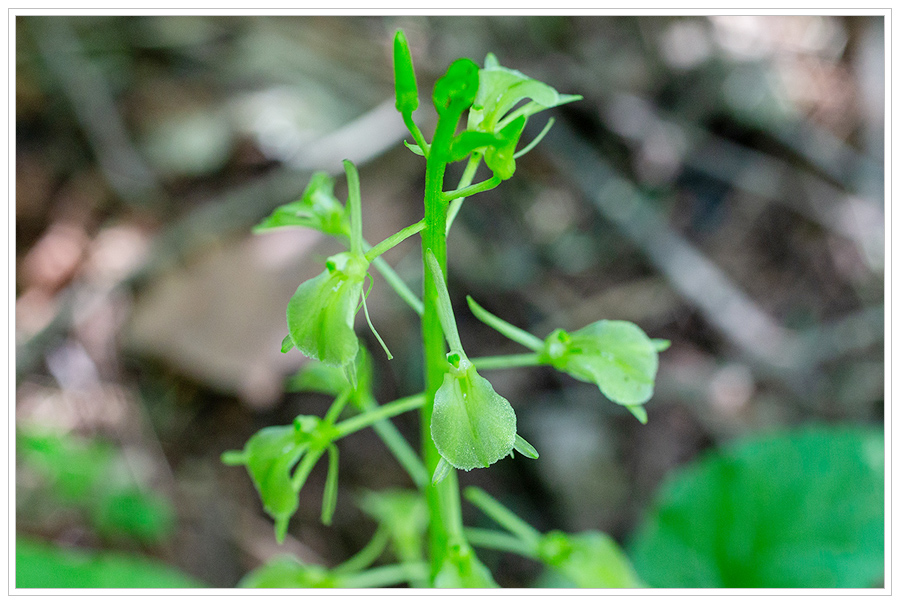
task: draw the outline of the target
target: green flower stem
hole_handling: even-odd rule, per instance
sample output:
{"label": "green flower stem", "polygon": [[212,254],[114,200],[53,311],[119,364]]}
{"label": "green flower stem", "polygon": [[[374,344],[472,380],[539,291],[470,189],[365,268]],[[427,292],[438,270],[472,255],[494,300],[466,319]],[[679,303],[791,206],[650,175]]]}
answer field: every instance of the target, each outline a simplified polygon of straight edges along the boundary
{"label": "green flower stem", "polygon": [[[373,423],[372,428],[385,444],[400,464],[409,475],[418,488],[422,488],[429,480],[428,472],[417,454],[393,424],[386,418]],[[366,409],[373,409],[377,407],[373,398],[367,397],[365,404]]]}
{"label": "green flower stem", "polygon": [[520,539],[516,536],[508,533],[486,529],[470,528],[465,528],[465,534],[470,544],[476,547],[515,553],[524,557],[533,559],[537,559],[537,553],[533,544],[525,542]]}
{"label": "green flower stem", "polygon": [[333,424],[337,419],[347,403],[350,399],[353,391],[348,388],[343,391],[334,401],[323,419],[324,422],[328,424]]}
{"label": "green flower stem", "polygon": [[500,355],[485,357],[471,358],[470,360],[475,366],[477,370],[489,370],[536,366],[544,364],[537,353],[522,353],[524,354]]}
{"label": "green flower stem", "polygon": [[[432,439],[430,428],[435,394],[442,384],[447,365],[445,343],[437,306],[436,278],[427,259],[429,249],[439,270],[446,275],[447,258],[446,245],[447,219],[447,201],[442,197],[444,179],[447,163],[447,154],[461,114],[444,113],[439,117],[426,164],[425,195],[424,199],[426,227],[422,234],[422,253],[424,269],[422,331],[425,366],[426,402],[421,408],[421,439],[425,464],[430,478],[441,458]],[[430,577],[434,578],[440,569],[448,550],[448,543],[455,538],[464,539],[462,532],[462,520],[459,514],[459,492],[454,469],[447,478],[436,485],[429,481],[424,489],[429,511],[429,558],[431,562]]]}
{"label": "green flower stem", "polygon": [[305,483],[314,466],[324,453],[324,449],[314,449],[307,452],[298,465],[292,480],[292,487],[295,492],[299,492]]}
{"label": "green flower stem", "polygon": [[466,489],[465,496],[469,501],[502,526],[515,535],[523,542],[533,546],[533,551],[537,551],[537,547],[542,538],[542,534],[522,520],[511,511],[481,489],[470,487]]}
{"label": "green flower stem", "polygon": [[328,458],[328,467],[326,481],[323,496],[323,505],[321,515],[322,523],[327,526],[331,525],[337,501],[338,481],[339,455],[337,447],[333,444],[327,446]]}
{"label": "green flower stem", "polygon": [[[470,185],[480,164],[482,156],[481,152],[473,152],[470,157],[469,161],[463,174],[457,186],[457,190],[462,189]],[[460,209],[465,197],[458,197],[452,201],[448,209],[447,224],[446,231],[448,233],[456,216]]]}
{"label": "green flower stem", "polygon": [[412,119],[412,112],[406,112],[402,114],[404,123],[409,131],[412,135],[416,143],[422,151],[425,158],[427,159],[430,150],[430,146],[425,140],[423,135],[418,127]]}
{"label": "green flower stem", "polygon": [[479,305],[469,296],[466,297],[471,310],[478,319],[507,337],[508,338],[520,344],[537,352],[543,351],[544,345],[544,341],[492,314]]}
{"label": "green flower stem", "polygon": [[[423,304],[416,294],[411,290],[396,272],[384,259],[379,256],[374,258],[371,262],[374,267],[380,272],[387,282],[404,301],[420,316],[423,314]],[[363,238],[363,249],[367,250],[371,250],[372,246]],[[343,237],[340,239],[345,246],[350,247],[350,243]]]}
{"label": "green flower stem", "polygon": [[339,565],[332,569],[335,574],[353,574],[358,573],[373,564],[386,548],[390,540],[390,533],[385,526],[380,524],[369,543],[353,556]]}
{"label": "green flower stem", "polygon": [[371,262],[376,258],[397,245],[409,237],[423,230],[425,226],[424,219],[403,229],[397,233],[389,237],[370,249],[364,254],[367,261]]}
{"label": "green flower stem", "polygon": [[385,280],[395,291],[401,299],[405,302],[420,316],[424,313],[424,306],[421,300],[412,291],[388,263],[382,257],[377,257],[372,261],[372,265],[381,273]]}
{"label": "green flower stem", "polygon": [[383,566],[358,573],[341,579],[339,587],[350,589],[384,587],[419,580],[427,576],[429,567],[424,563],[403,563]]}
{"label": "green flower stem", "polygon": [[379,421],[423,406],[426,400],[423,393],[399,399],[345,420],[334,427],[336,440],[372,425]]}
{"label": "green flower stem", "polygon": [[493,176],[491,178],[476,184],[452,191],[443,193],[443,200],[448,201],[462,197],[466,197],[495,188],[503,181],[499,176]]}

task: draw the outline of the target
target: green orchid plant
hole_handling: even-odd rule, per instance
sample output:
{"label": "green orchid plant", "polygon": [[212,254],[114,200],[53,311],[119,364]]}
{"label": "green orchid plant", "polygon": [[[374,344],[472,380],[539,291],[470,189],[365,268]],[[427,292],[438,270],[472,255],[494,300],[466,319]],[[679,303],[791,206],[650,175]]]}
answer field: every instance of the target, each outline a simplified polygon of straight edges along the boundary
{"label": "green orchid plant", "polygon": [[[540,534],[483,491],[468,489],[467,499],[507,531],[464,528],[457,472],[486,468],[515,453],[538,460],[538,451],[519,434],[514,407],[478,371],[548,364],[580,381],[596,384],[603,398],[625,407],[644,424],[648,420],[644,406],[651,397],[660,353],[669,343],[649,338],[637,325],[622,321],[599,321],[575,331],[556,330],[541,339],[493,315],[468,297],[469,310],[479,319],[531,352],[469,359],[463,347],[447,287],[447,234],[465,199],[494,188],[514,175],[518,158],[532,149],[552,126],[552,119],[531,143],[520,145],[527,121],[538,113],[582,98],[564,94],[500,63],[489,53],[482,68],[468,58],[455,60],[434,86],[432,100],[438,120],[429,142],[412,117],[419,108],[419,92],[410,50],[402,30],[394,38],[395,104],[414,141],[404,144],[425,161],[424,218],[373,246],[363,239],[361,190],[356,166],[344,161],[349,196],[345,205],[334,196],[334,180],[325,173],[316,173],[300,199],[279,208],[255,228],[255,233],[277,228],[312,228],[342,241],[348,250],[329,257],[321,274],[299,285],[286,307],[287,329],[281,352],[296,350],[312,360],[287,383],[290,390],[324,392],[335,399],[323,418],[299,415],[291,425],[265,428],[252,437],[242,450],[223,453],[225,464],[245,466],[268,514],[274,519],[276,538],[283,540],[309,474],[322,457],[329,458],[321,520],[330,524],[337,504],[339,439],[371,426],[409,475],[417,490],[365,494],[358,505],[379,523],[370,543],[344,564],[328,569],[280,556],[247,576],[242,587],[372,587],[403,584],[415,587],[498,587],[490,571],[477,557],[475,548],[498,549],[533,558],[578,587],[633,587],[642,585],[616,543],[602,532]],[[424,346],[425,391],[381,405],[372,393],[372,362],[354,330],[359,309],[390,360],[391,354],[369,318],[366,300],[373,283],[373,267],[420,319]],[[380,255],[416,234],[420,235],[424,275],[422,296],[415,294]],[[420,413],[422,451],[416,452],[389,419],[412,410]],[[445,190],[445,173],[449,163],[467,162],[457,187]],[[491,175],[473,184],[482,162]],[[393,557],[392,564],[376,565],[384,557]]]}

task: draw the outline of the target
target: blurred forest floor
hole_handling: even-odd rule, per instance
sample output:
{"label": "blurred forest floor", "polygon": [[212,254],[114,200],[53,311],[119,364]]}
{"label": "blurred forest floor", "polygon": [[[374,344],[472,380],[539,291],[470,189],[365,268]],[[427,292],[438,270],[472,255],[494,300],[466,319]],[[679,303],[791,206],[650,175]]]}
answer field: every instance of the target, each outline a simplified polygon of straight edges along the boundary
{"label": "blurred forest floor", "polygon": [[[466,203],[450,237],[450,283],[455,307],[465,309],[465,295],[542,338],[555,327],[574,329],[600,319],[633,320],[652,337],[669,339],[645,427],[595,389],[548,370],[491,371],[488,377],[517,410],[521,433],[542,453],[538,462],[517,458],[460,478],[489,490],[541,530],[602,530],[626,540],[665,474],[711,446],[753,432],[814,421],[882,425],[884,408],[884,23],[881,17],[18,17],[16,21],[16,424],[20,435],[63,434],[77,451],[83,439],[110,443],[118,453],[115,477],[169,501],[171,517],[155,532],[104,530],[89,502],[45,496],[51,481],[22,454],[17,460],[17,531],[60,544],[138,551],[170,563],[211,586],[228,587],[280,550],[332,566],[365,545],[375,525],[351,504],[362,491],[412,485],[373,433],[360,433],[342,442],[340,494],[334,524],[323,528],[318,519],[325,468],[316,468],[303,492],[286,546],[279,548],[246,472],[220,464],[220,453],[241,446],[257,429],[326,410],[329,401],[317,395],[283,394],[283,381],[303,363],[299,353],[280,354],[286,300],[335,248],[314,233],[296,230],[251,237],[250,228],[276,206],[299,197],[314,169],[339,174],[343,157],[360,165],[365,236],[373,242],[422,217],[423,162],[402,146],[405,129],[394,109],[390,42],[400,26],[410,40],[424,98],[451,59],[496,53],[501,63],[585,99],[552,112],[558,121],[543,143],[519,161],[516,178]],[[380,402],[417,391],[421,375],[417,320],[383,283],[376,283],[368,307],[396,359],[388,363],[373,341]],[[458,312],[462,338],[472,356],[520,351],[467,313]],[[489,554],[502,586],[529,586],[536,567],[512,555]],[[401,275],[415,279],[421,252],[409,242],[386,255]],[[410,442],[418,442],[415,417],[395,420]],[[434,120],[423,101],[417,116],[426,134]]]}

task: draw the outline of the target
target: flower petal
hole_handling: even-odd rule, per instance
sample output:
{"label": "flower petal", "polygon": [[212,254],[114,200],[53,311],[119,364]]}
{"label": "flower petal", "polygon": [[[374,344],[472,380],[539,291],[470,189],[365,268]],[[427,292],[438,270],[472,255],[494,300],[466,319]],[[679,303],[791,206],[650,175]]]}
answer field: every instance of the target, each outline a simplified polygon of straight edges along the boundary
{"label": "flower petal", "polygon": [[436,394],[431,424],[431,433],[439,454],[455,467],[467,471],[477,467],[487,467],[510,454],[516,440],[516,416],[508,400],[496,393],[490,383],[471,367],[462,373],[448,372]]}

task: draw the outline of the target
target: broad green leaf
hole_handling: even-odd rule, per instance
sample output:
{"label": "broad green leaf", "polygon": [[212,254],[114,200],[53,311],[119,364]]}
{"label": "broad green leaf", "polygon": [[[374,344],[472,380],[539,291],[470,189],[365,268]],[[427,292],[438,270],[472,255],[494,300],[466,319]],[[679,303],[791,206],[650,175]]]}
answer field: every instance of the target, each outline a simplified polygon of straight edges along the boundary
{"label": "broad green leaf", "polygon": [[123,533],[146,543],[158,542],[171,534],[174,528],[175,518],[171,503],[165,498],[152,492],[133,487],[128,489],[114,491],[103,497],[98,498],[98,503],[92,514],[92,522],[102,534],[113,537]]}
{"label": "broad green leaf", "polygon": [[349,237],[350,233],[349,218],[342,203],[333,195],[335,180],[325,172],[315,172],[312,177],[309,184],[300,199],[281,206],[254,228],[255,233],[283,227],[302,227],[311,228],[327,234],[342,237]]}
{"label": "broad green leaf", "polygon": [[223,455],[223,462],[232,465],[241,464],[245,465],[259,494],[266,512],[276,520],[276,532],[280,542],[283,539],[288,521],[298,508],[298,494],[292,485],[291,471],[309,445],[309,435],[292,425],[288,426],[272,426],[262,429],[249,439],[241,453],[236,455]]}
{"label": "broad green leaf", "polygon": [[881,429],[834,426],[811,426],[799,429],[746,439],[709,455],[672,476],[661,489],[645,521],[636,532],[629,549],[638,574],[652,586],[671,588],[868,588],[882,585],[884,568],[884,437]]}
{"label": "broad green leaf", "polygon": [[118,589],[139,588],[169,588],[176,589],[204,587],[200,582],[154,560],[140,556],[110,552],[98,552],[58,547],[28,538],[18,537],[16,541],[16,568],[15,587],[19,589],[40,588],[48,589],[53,588],[114,588]]}
{"label": "broad green leaf", "polygon": [[339,581],[328,569],[314,565],[305,565],[294,558],[287,556],[278,556],[245,576],[238,585],[239,588],[330,588],[339,587]]}
{"label": "broad green leaf", "polygon": [[90,504],[94,502],[97,490],[113,479],[113,473],[117,458],[117,452],[112,446],[104,442],[78,439],[69,435],[34,433],[22,430],[18,432],[16,438],[17,452],[23,462],[37,470],[48,482],[49,486],[57,497],[65,503],[76,504]]}
{"label": "broad green leaf", "polygon": [[451,370],[445,375],[443,383],[436,393],[431,425],[431,435],[438,451],[452,466],[467,471],[477,467],[487,467],[508,455],[512,451],[516,437],[516,416],[510,404],[506,399],[495,392],[489,381],[478,375],[472,364],[466,360],[459,370]]}
{"label": "broad green leaf", "polygon": [[477,558],[471,548],[452,545],[449,549],[440,569],[435,577],[434,586],[438,588],[498,588],[499,586],[494,580],[490,572]]}
{"label": "broad green leaf", "polygon": [[433,94],[434,106],[439,114],[459,115],[471,106],[476,97],[479,84],[479,68],[474,62],[466,58],[461,58],[453,62],[448,68],[446,73],[435,84]]}
{"label": "broad green leaf", "polygon": [[290,336],[298,350],[307,356],[333,366],[343,366],[354,361],[357,355],[359,343],[353,327],[362,294],[362,289],[368,264],[363,257],[345,252],[329,258],[327,270],[300,285],[288,303],[286,315]]}
{"label": "broad green leaf", "polygon": [[630,322],[601,320],[570,334],[558,329],[547,337],[542,355],[544,360],[560,370],[580,380],[596,384],[605,396],[616,403],[630,407],[643,404],[651,398],[658,365],[658,358],[656,346],[639,327]]}
{"label": "broad green leaf", "polygon": [[612,538],[603,533],[592,531],[571,535],[556,531],[545,534],[538,548],[538,554],[542,561],[572,583],[576,588],[625,588],[642,587],[641,583],[628,559]]}
{"label": "broad green leaf", "polygon": [[125,536],[146,543],[158,542],[170,535],[174,526],[174,511],[169,500],[134,483],[133,474],[128,471],[122,454],[108,443],[80,438],[67,434],[37,434],[22,430],[17,435],[17,451],[24,468],[40,479],[26,488],[37,488],[40,496],[49,498],[55,502],[57,509],[60,505],[77,510],[85,515],[96,530],[107,538],[119,539]]}

